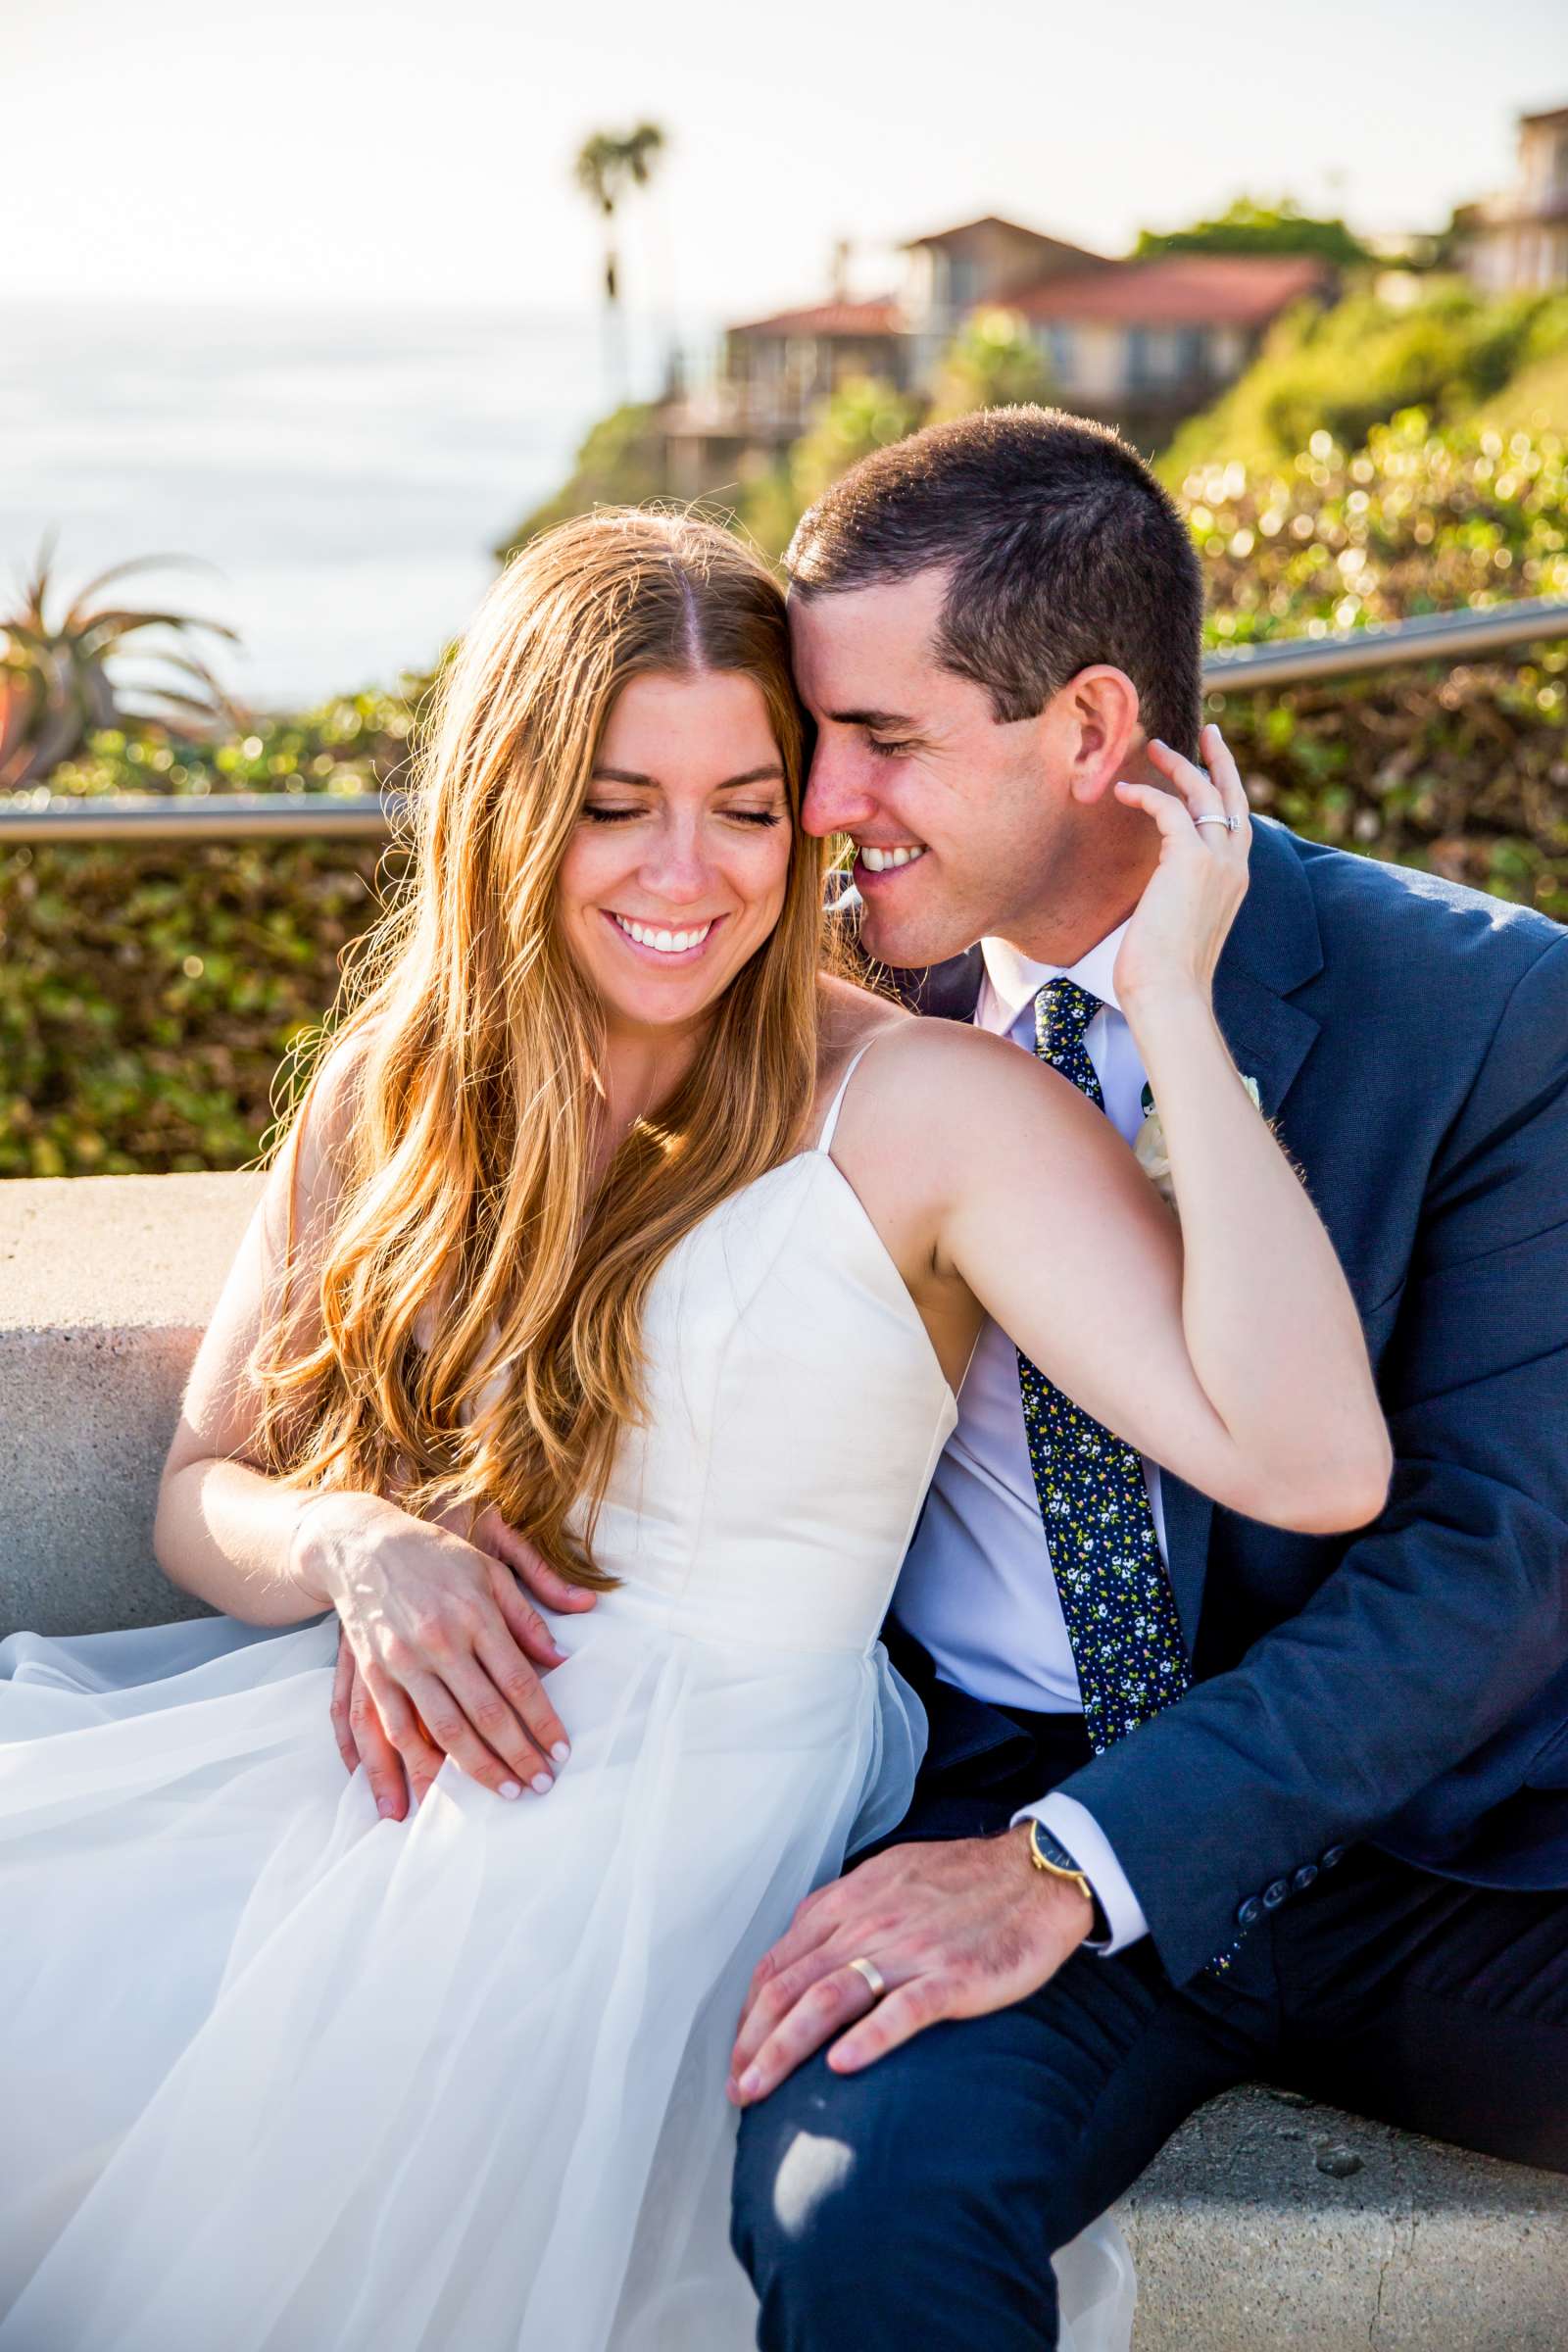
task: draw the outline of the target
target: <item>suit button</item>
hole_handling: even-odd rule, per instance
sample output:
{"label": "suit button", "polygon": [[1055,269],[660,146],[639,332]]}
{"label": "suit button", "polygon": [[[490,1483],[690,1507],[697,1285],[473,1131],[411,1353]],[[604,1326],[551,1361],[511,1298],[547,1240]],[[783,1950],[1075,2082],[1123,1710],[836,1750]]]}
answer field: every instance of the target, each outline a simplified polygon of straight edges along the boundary
{"label": "suit button", "polygon": [[1318,1865],[1309,1863],[1302,1866],[1295,1872],[1292,1883],[1297,1890],[1304,1890],[1312,1885],[1319,1874]]}
{"label": "suit button", "polygon": [[1322,1869],[1332,1869],[1341,1861],[1347,1849],[1342,1845],[1334,1845],[1324,1851],[1320,1858]]}
{"label": "suit button", "polygon": [[1256,1895],[1245,1899],[1238,1909],[1237,1922],[1243,1928],[1250,1928],[1262,1914],[1262,1903]]}
{"label": "suit button", "polygon": [[1264,1907],[1269,1910],[1276,1908],[1286,1900],[1290,1891],[1289,1883],[1284,1879],[1279,1879],[1271,1884],[1264,1891],[1261,1898]]}

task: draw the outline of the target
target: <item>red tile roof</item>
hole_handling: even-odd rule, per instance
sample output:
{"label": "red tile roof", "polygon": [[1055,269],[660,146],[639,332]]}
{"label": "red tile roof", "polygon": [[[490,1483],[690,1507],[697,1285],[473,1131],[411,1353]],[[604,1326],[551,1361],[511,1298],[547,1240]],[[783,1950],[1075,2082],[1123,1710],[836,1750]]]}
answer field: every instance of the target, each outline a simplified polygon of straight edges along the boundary
{"label": "red tile roof", "polygon": [[893,335],[904,330],[898,304],[890,297],[861,301],[834,301],[786,312],[731,327],[728,331],[737,334],[776,336],[787,335],[842,336],[847,337]]}
{"label": "red tile roof", "polygon": [[1018,222],[996,216],[985,216],[943,230],[903,241],[903,250],[912,250],[966,240],[979,230],[1003,230],[1012,237],[1021,238],[1061,253],[1083,254],[1090,260],[1101,261],[1102,257]]}
{"label": "red tile roof", "polygon": [[1012,298],[1008,306],[1035,321],[1103,321],[1143,325],[1261,324],[1291,302],[1318,288],[1333,274],[1311,256],[1174,255],[1072,273]]}

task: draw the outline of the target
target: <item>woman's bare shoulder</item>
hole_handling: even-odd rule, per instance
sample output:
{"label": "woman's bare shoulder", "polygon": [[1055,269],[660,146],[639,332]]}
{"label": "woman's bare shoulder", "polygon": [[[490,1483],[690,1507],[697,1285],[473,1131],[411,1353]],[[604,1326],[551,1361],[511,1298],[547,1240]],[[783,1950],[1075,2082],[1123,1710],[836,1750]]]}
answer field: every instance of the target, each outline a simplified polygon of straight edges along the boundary
{"label": "woman's bare shoulder", "polygon": [[1007,1040],[962,1022],[911,1015],[897,1008],[902,1016],[865,1029],[861,1041],[875,1044],[860,1065],[854,1091],[858,1097],[861,1114],[891,1137],[908,1123],[922,1128],[934,1144],[939,1135],[957,1145],[1001,1119],[1053,1117],[1064,1097],[1071,1116],[1074,1090]]}
{"label": "woman's bare shoulder", "polygon": [[898,1002],[833,974],[823,974],[819,981],[821,1015],[820,1030],[824,1064],[840,1064],[866,1043],[890,1029],[914,1025],[915,1016]]}

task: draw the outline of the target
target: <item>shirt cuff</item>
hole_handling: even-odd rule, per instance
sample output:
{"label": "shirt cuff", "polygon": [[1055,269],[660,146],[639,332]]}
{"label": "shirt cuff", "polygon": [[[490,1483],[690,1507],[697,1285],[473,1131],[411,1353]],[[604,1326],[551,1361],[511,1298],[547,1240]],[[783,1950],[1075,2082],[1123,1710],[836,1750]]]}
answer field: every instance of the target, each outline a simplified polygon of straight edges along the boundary
{"label": "shirt cuff", "polygon": [[1086,1939],[1085,1948],[1104,1957],[1119,1951],[1149,1933],[1147,1919],[1105,1835],[1084,1804],[1060,1791],[1053,1791],[1038,1802],[1018,1810],[1009,1827],[1034,1816],[1062,1842],[1090,1882],[1111,1931],[1109,1939]]}

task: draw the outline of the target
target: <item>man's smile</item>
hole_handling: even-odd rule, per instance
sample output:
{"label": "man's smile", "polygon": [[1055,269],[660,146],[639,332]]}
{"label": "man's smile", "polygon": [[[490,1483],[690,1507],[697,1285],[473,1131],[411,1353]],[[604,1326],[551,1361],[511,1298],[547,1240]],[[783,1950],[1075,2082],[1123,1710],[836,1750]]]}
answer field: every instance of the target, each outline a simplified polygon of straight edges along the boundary
{"label": "man's smile", "polygon": [[858,873],[879,875],[901,869],[918,860],[925,855],[926,845],[915,843],[885,845],[857,843],[856,866]]}

